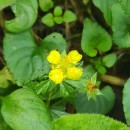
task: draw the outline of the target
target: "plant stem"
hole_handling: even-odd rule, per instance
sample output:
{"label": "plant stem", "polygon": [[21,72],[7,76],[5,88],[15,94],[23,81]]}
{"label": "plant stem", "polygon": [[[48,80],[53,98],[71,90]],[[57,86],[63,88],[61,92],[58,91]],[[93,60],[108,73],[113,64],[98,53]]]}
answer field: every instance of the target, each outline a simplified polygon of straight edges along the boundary
{"label": "plant stem", "polygon": [[127,82],[125,80],[115,76],[105,74],[105,76],[104,74],[101,78],[102,81],[116,86],[125,86],[123,85]]}

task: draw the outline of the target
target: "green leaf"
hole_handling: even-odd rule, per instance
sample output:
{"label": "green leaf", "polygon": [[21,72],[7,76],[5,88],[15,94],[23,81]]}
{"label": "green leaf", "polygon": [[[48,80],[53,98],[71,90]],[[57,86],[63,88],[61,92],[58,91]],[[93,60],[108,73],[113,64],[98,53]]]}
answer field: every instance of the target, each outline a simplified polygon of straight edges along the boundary
{"label": "green leaf", "polygon": [[112,40],[110,35],[99,25],[98,24],[93,22],[89,19],[86,19],[84,22],[84,27],[82,35],[81,45],[82,49],[87,55],[92,57],[96,56],[98,51],[105,52],[111,49],[112,44]]}
{"label": "green leaf", "polygon": [[42,48],[47,49],[49,51],[59,49],[57,50],[61,52],[61,53],[65,50],[67,49],[67,45],[65,40],[61,34],[57,33],[53,33],[49,35],[42,41],[41,45],[42,43]]}
{"label": "green leaf", "polygon": [[129,78],[126,83],[124,87],[123,94],[123,104],[125,116],[127,124],[130,125],[130,102],[129,104],[130,100],[130,78]]}
{"label": "green leaf", "polygon": [[16,1],[17,0],[0,0],[0,11],[6,7],[13,5]]}
{"label": "green leaf", "polygon": [[11,74],[7,68],[6,65],[0,72],[0,88],[7,88],[10,84],[11,83],[15,83],[15,82]]}
{"label": "green leaf", "polygon": [[0,130],[12,130],[7,124],[4,120],[0,111]]}
{"label": "green leaf", "polygon": [[14,13],[16,17],[14,17],[16,18],[8,21],[5,21],[5,26],[8,31],[16,33],[24,31],[30,28],[34,23],[37,17],[38,5],[37,0],[21,0],[23,1],[17,0],[19,1],[15,1],[17,2],[11,6]]}
{"label": "green leaf", "polygon": [[107,86],[105,87],[101,90],[101,91],[103,95],[100,95],[96,96],[96,101],[95,101],[92,99],[88,99],[87,95],[86,93],[82,94],[84,93],[80,93],[76,96],[78,97],[75,97],[73,101],[74,103],[75,108],[78,113],[96,113],[105,114],[109,112],[112,108],[113,107],[115,98],[113,90],[112,91],[111,87]]}
{"label": "green leaf", "polygon": [[39,0],[39,2],[40,8],[43,9],[41,10],[46,12],[53,7],[53,1],[51,0]]}
{"label": "green leaf", "polygon": [[[5,35],[4,42],[4,56],[8,66],[11,72],[13,73],[14,79],[16,79],[17,84],[20,85],[21,85],[39,77],[43,76],[48,73],[48,62],[44,60],[44,56],[39,54],[39,51],[34,42],[34,40],[32,37],[31,33],[28,31],[29,32],[25,32],[17,34],[8,33]],[[43,51],[42,54],[45,53],[44,49]]]}
{"label": "green leaf", "polygon": [[105,18],[106,22],[110,25],[112,24],[112,14],[111,9],[112,5],[118,2],[118,0],[93,0],[93,2],[95,5],[96,6],[101,10]]}
{"label": "green leaf", "polygon": [[130,1],[128,0],[119,0],[122,8],[127,15],[130,16]]}
{"label": "green leaf", "polygon": [[48,129],[46,130],[51,130],[51,127],[50,116],[46,107],[44,103],[35,93],[28,89],[19,89],[10,94],[9,96],[5,97],[2,103],[2,106],[1,111],[4,119],[9,125],[12,129],[17,130],[31,130],[35,129],[39,130],[43,130]]}
{"label": "green leaf", "polygon": [[54,19],[55,23],[60,24],[63,22],[63,18],[61,17],[54,17]]}
{"label": "green leaf", "polygon": [[60,6],[56,6],[54,10],[54,16],[61,16],[63,12],[62,13],[62,8]]}
{"label": "green leaf", "polygon": [[108,68],[113,66],[115,63],[117,59],[117,58],[116,54],[112,53],[113,54],[109,54],[105,56],[104,56],[102,60],[103,60],[103,64],[107,67],[108,67]]}
{"label": "green leaf", "polygon": [[130,37],[129,33],[130,25],[130,17],[127,16],[122,9],[121,10],[120,4],[115,4],[114,6],[113,4],[112,11],[112,17],[113,21],[112,23],[113,37],[115,44],[122,48],[125,47],[123,48],[127,47],[130,47]]}
{"label": "green leaf", "polygon": [[53,15],[52,13],[49,13],[47,14],[43,17],[42,17],[41,21],[46,25],[50,27],[53,27],[54,26],[54,22]]}
{"label": "green leaf", "polygon": [[53,121],[53,130],[130,130],[126,125],[122,123],[105,116],[96,114],[74,114],[72,115],[66,116]]}
{"label": "green leaf", "polygon": [[72,22],[77,20],[76,15],[72,12],[70,10],[66,10],[63,16],[63,21],[66,22]]}

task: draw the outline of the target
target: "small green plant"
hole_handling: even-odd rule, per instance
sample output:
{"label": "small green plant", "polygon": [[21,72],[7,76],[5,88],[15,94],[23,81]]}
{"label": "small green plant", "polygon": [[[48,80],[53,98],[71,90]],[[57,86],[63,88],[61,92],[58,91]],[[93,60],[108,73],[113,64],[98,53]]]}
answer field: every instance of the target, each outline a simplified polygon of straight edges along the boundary
{"label": "small green plant", "polygon": [[[130,80],[118,82],[119,78],[114,78],[113,83],[124,86],[123,95],[123,104],[126,120],[126,124],[120,122],[105,116],[112,108],[115,102],[116,97],[111,85],[103,82],[104,77],[110,77],[104,80],[108,81],[111,79],[108,72],[119,60],[121,55],[122,49],[126,48],[129,49],[130,45],[129,31],[130,23],[130,9],[128,0],[92,0],[93,4],[102,12],[105,21],[110,30],[109,31],[97,22],[90,9],[89,4],[92,3],[88,0],[80,1],[87,10],[89,17],[79,19],[79,12],[74,9],[78,7],[71,1],[74,8],[67,9],[62,6],[56,6],[59,1],[45,0],[0,0],[0,11],[4,14],[4,9],[10,6],[13,13],[14,13],[15,17],[9,20],[5,20],[2,16],[3,31],[5,34],[3,40],[3,51],[5,63],[4,67],[0,72],[0,105],[1,109],[0,114],[0,130],[73,130],[129,130],[130,128],[126,125],[130,125],[130,107],[129,103],[130,95]],[[61,24],[73,22],[72,26],[73,28],[79,30],[73,27],[73,23],[77,27],[80,22],[83,26],[83,30],[81,34],[81,49],[69,48],[69,39],[74,38],[80,35],[73,36],[68,38],[67,35],[70,32],[66,28],[66,37],[60,33],[56,32],[52,32],[43,36],[44,38],[39,37],[34,27],[34,23],[44,27],[44,26],[41,22],[50,27],[46,29],[52,29],[55,24]],[[44,16],[40,16],[42,12]],[[68,111],[67,107],[70,107]]]}

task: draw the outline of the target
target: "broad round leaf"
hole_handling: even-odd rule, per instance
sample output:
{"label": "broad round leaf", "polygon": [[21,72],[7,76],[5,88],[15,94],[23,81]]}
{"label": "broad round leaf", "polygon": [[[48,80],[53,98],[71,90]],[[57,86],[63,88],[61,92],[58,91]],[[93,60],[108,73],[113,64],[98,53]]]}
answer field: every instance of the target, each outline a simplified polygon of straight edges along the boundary
{"label": "broad round leaf", "polygon": [[4,119],[9,125],[12,129],[17,130],[51,130],[51,125],[50,116],[46,107],[43,101],[32,91],[28,89],[19,89],[10,94],[9,96],[5,97],[2,103],[2,106],[1,111]]}
{"label": "broad round leaf", "polygon": [[104,52],[105,52],[111,49],[112,44],[112,40],[110,35],[99,25],[98,24],[93,22],[89,19],[86,19],[84,22],[84,26],[82,35],[81,46],[83,51],[89,56],[93,57],[97,55],[97,50]]}
{"label": "broad round leaf", "polygon": [[17,33],[23,31],[24,31],[30,28],[34,23],[37,17],[38,5],[37,0],[16,0],[18,1],[14,3],[16,4],[12,4],[12,6],[11,6],[14,13],[16,17],[14,17],[16,18],[8,21],[5,21],[5,26],[8,31]]}
{"label": "broad round leaf", "polygon": [[63,117],[53,121],[53,130],[130,130],[126,125],[122,123],[105,116],[96,114],[76,114],[72,115],[66,116]]}
{"label": "broad round leaf", "polygon": [[107,86],[105,87],[101,90],[101,93],[104,95],[99,95],[96,97],[96,101],[95,101],[92,99],[88,100],[87,94],[79,93],[81,94],[77,95],[77,97],[73,100],[75,108],[78,113],[96,113],[105,114],[109,112],[112,108],[113,107],[115,98],[113,90],[112,91],[111,87]]}
{"label": "broad round leaf", "polygon": [[[20,85],[21,85],[28,82],[29,81],[42,76],[49,72],[48,71],[47,67],[48,65],[44,60],[43,62],[44,57],[40,56],[37,51],[37,48],[32,37],[31,33],[29,32],[24,32],[22,33],[16,34],[8,33],[5,35],[4,42],[4,56],[8,66],[10,70],[13,74],[14,78],[19,86]],[[45,52],[43,49],[43,53]]]}
{"label": "broad round leaf", "polygon": [[119,46],[120,47],[124,47],[124,48],[126,47],[130,47],[130,37],[129,33],[130,25],[130,17],[127,16],[121,8],[120,4],[115,4],[114,6],[113,4],[112,11],[112,17],[113,21],[112,22],[113,38],[115,42],[115,44]]}
{"label": "broad round leaf", "polygon": [[96,6],[101,10],[105,18],[106,22],[110,25],[112,24],[112,14],[111,9],[112,5],[118,2],[118,0],[93,0],[93,2],[95,5]]}
{"label": "broad round leaf", "polygon": [[126,120],[128,125],[130,125],[130,78],[129,78],[126,83],[124,87],[123,94],[123,104],[125,115]]}

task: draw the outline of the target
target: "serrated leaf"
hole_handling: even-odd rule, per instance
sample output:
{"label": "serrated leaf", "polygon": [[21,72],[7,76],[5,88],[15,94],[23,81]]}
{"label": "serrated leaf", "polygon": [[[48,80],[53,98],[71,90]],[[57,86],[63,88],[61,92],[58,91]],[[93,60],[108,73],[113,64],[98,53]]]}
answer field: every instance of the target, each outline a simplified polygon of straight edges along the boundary
{"label": "serrated leaf", "polygon": [[93,2],[95,5],[96,6],[101,10],[105,18],[106,22],[110,25],[112,24],[112,14],[111,9],[112,5],[113,5],[119,1],[117,0],[93,0]]}
{"label": "serrated leaf", "polygon": [[9,96],[5,97],[3,101],[2,102],[2,106],[1,111],[4,119],[9,125],[12,129],[19,130],[31,130],[35,129],[39,130],[43,130],[48,129],[46,130],[51,130],[51,127],[50,116],[46,107],[43,101],[32,91],[28,89],[19,89],[10,94]]}
{"label": "serrated leaf", "polygon": [[16,1],[17,0],[0,0],[0,11],[6,7],[13,5]]}
{"label": "serrated leaf", "polygon": [[67,45],[65,40],[61,34],[57,33],[53,33],[51,34],[44,39],[41,44],[42,44],[42,48],[44,48],[48,50],[49,51],[59,49],[57,50],[61,52],[61,53],[65,50],[67,49]]}
{"label": "serrated leaf", "polygon": [[11,6],[14,13],[16,17],[15,18],[11,20],[5,21],[5,27],[8,31],[16,33],[24,31],[30,28],[34,23],[37,17],[38,5],[37,0],[21,0],[23,1],[18,0],[16,3]]}
{"label": "serrated leaf", "polygon": [[46,12],[53,7],[53,1],[51,0],[39,0],[39,5],[42,10]]}
{"label": "serrated leaf", "polygon": [[126,120],[127,124],[130,125],[130,102],[129,104],[130,100],[130,78],[129,78],[126,83],[124,87],[123,94],[123,106]]}
{"label": "serrated leaf", "polygon": [[113,107],[115,98],[113,90],[112,91],[111,87],[107,86],[105,87],[101,90],[102,94],[103,95],[100,95],[96,96],[96,101],[95,101],[92,99],[89,100],[86,93],[85,94],[81,93],[75,97],[73,103],[74,101],[74,104],[75,108],[78,113],[96,113],[105,114],[109,112],[112,108]]}
{"label": "serrated leaf", "polygon": [[107,67],[108,67],[108,68],[113,66],[115,63],[117,59],[117,58],[116,54],[112,53],[113,54],[109,54],[105,56],[104,56],[102,60],[103,60],[103,64]]}
{"label": "serrated leaf", "polygon": [[130,37],[129,33],[130,25],[130,17],[127,16],[122,9],[121,10],[120,4],[115,4],[114,6],[113,4],[112,11],[112,17],[113,21],[112,22],[113,38],[115,42],[115,44],[122,48],[124,47],[124,48],[126,47],[130,47]]}
{"label": "serrated leaf", "polygon": [[128,0],[119,0],[122,8],[127,15],[130,16],[130,1]]}
{"label": "serrated leaf", "polygon": [[43,17],[42,17],[41,21],[46,25],[50,27],[53,27],[54,26],[54,22],[53,15],[52,13],[49,13],[47,14]]}
{"label": "serrated leaf", "polygon": [[49,50],[54,49],[64,50],[66,46],[65,40],[63,38],[61,34],[55,33],[52,34],[47,36],[43,41],[43,44],[42,42],[40,47],[38,47],[36,46],[33,38],[31,33],[28,31],[29,32],[18,33],[20,34],[15,34],[7,33],[4,39],[4,56],[8,66],[10,70],[13,74],[15,79],[16,79],[18,85],[22,85],[30,81],[44,76],[47,74],[48,74],[50,68],[49,64],[47,60],[47,51],[51,51]]}
{"label": "serrated leaf", "polygon": [[72,115],[66,116],[53,121],[53,130],[130,130],[126,125],[122,123],[105,116],[97,114],[74,114]]}
{"label": "serrated leaf", "polygon": [[75,19],[77,19],[75,14],[69,10],[66,10],[64,14],[63,15],[63,21],[66,22],[72,22],[77,20]]}
{"label": "serrated leaf", "polygon": [[[20,33],[18,34],[14,34],[8,33],[5,35],[4,42],[4,56],[8,66],[11,72],[13,73],[14,77],[15,78],[18,85],[21,85],[25,83],[29,82],[29,81],[42,76],[48,71],[46,66],[45,63],[48,64],[44,61],[44,57],[40,56],[37,51],[37,53],[36,54],[37,48],[30,32],[29,31],[27,32]],[[44,49],[43,52],[44,53],[45,53]]]}
{"label": "serrated leaf", "polygon": [[98,51],[105,52],[111,49],[112,44],[112,40],[110,35],[99,25],[98,24],[93,22],[89,19],[85,19],[84,23],[84,27],[82,35],[81,45],[82,49],[84,52],[85,53],[89,56],[93,57],[97,55]]}

